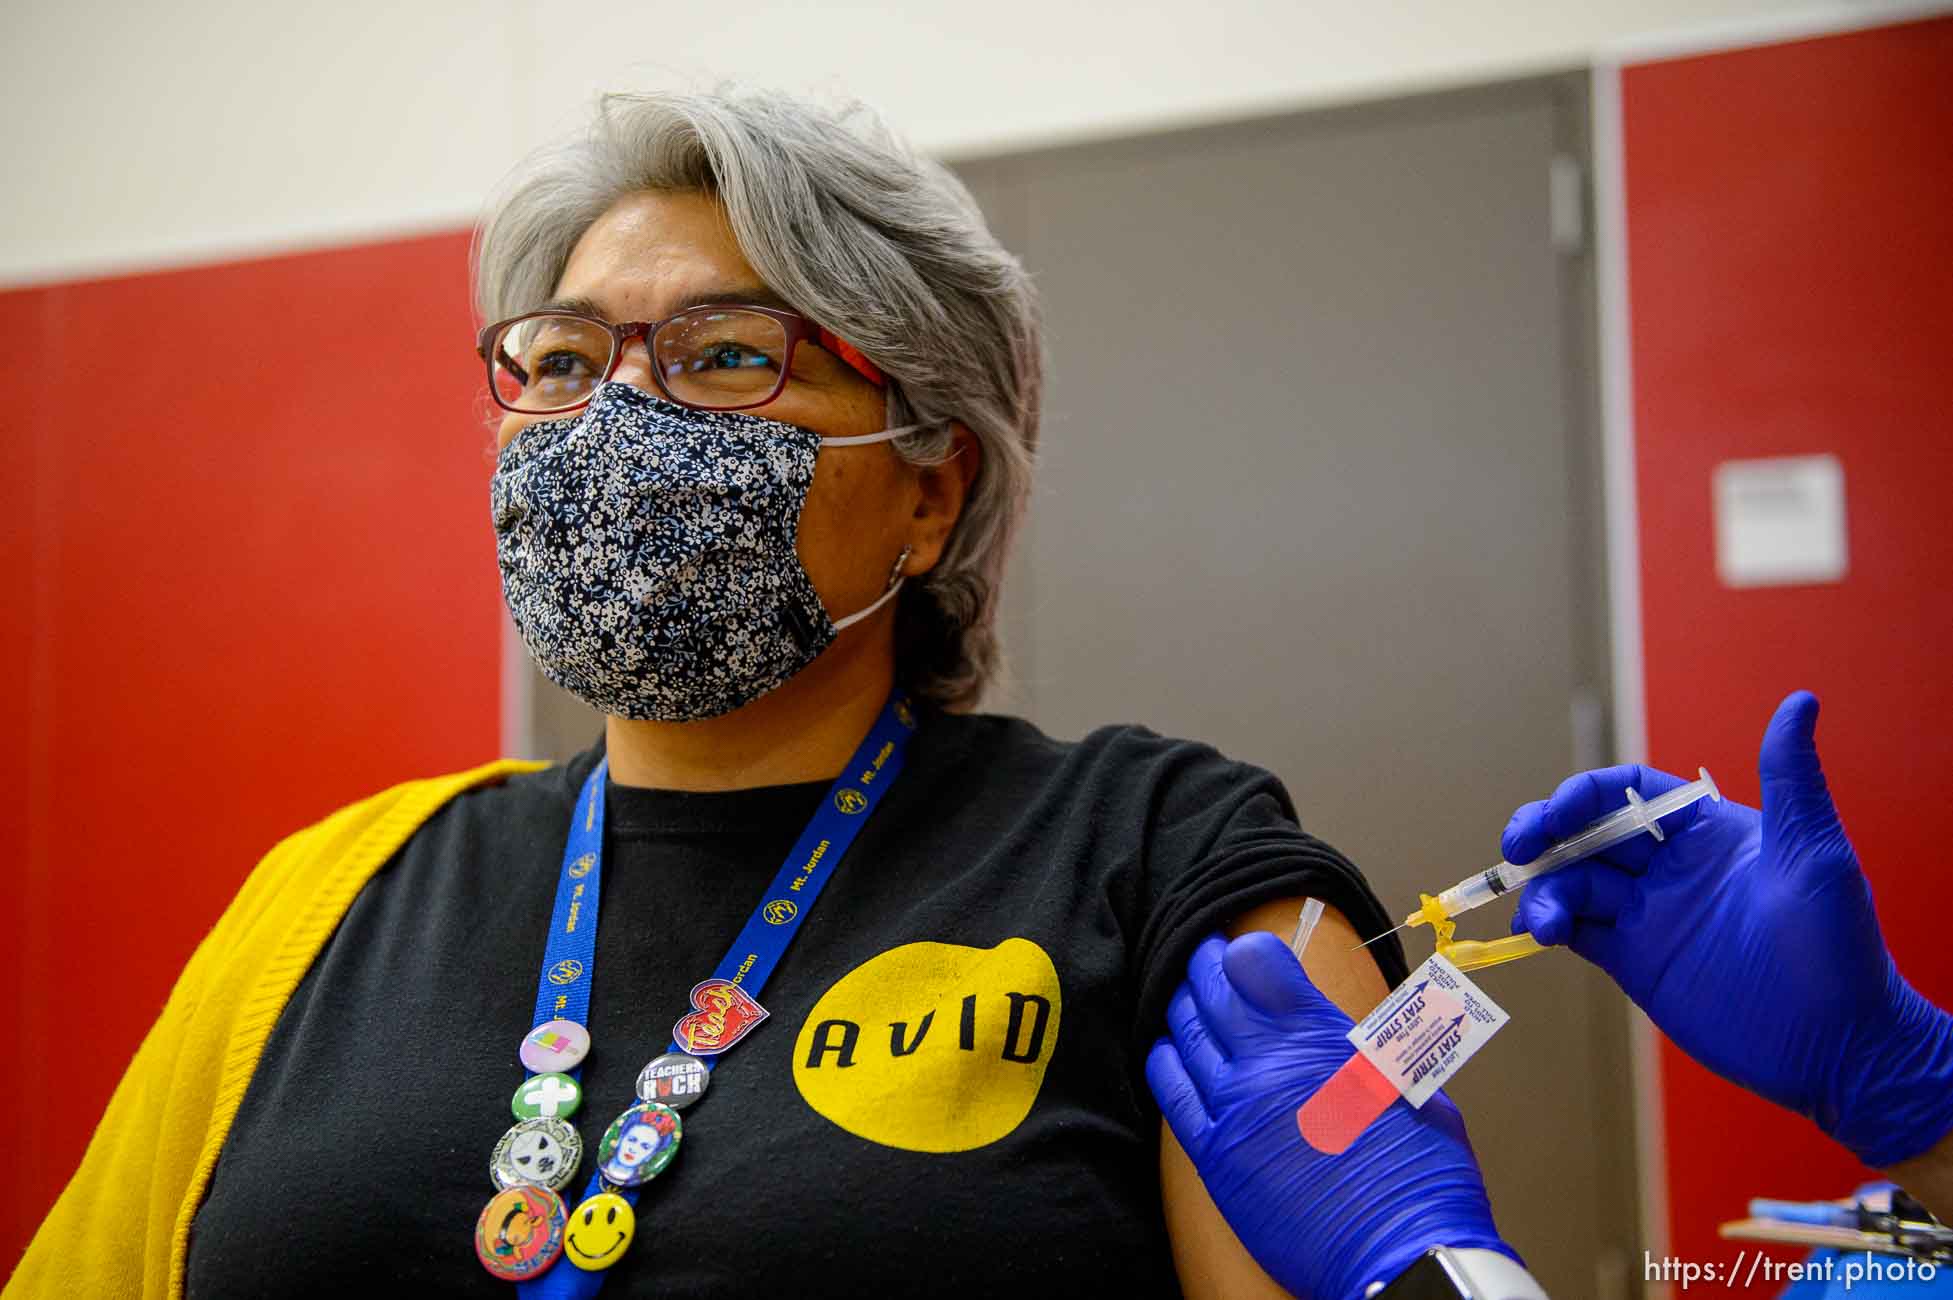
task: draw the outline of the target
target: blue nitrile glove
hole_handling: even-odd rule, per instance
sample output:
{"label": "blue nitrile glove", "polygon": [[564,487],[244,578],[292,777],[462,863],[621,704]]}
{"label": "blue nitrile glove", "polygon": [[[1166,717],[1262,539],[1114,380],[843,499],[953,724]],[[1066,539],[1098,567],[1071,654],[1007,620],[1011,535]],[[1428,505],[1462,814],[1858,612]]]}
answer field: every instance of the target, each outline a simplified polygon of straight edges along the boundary
{"label": "blue nitrile glove", "polygon": [[1229,1225],[1256,1261],[1294,1296],[1323,1300],[1355,1300],[1370,1282],[1394,1278],[1432,1245],[1492,1248],[1518,1258],[1498,1237],[1479,1170],[1457,1109],[1440,1091],[1418,1111],[1399,1098],[1341,1155],[1324,1155],[1302,1140],[1295,1113],[1355,1052],[1345,1037],[1353,1022],[1315,988],[1281,938],[1259,930],[1231,942],[1212,935],[1197,948],[1166,1012],[1171,1038],[1157,1041],[1146,1060],[1146,1078],[1165,1117]]}
{"label": "blue nitrile glove", "polygon": [[[1883,1168],[1928,1150],[1953,1127],[1953,1016],[1929,1003],[1900,976],[1882,939],[1869,887],[1828,793],[1813,740],[1818,701],[1799,691],[1780,704],[1762,742],[1759,764],[1764,810],[1704,800],[1663,819],[1664,843],[1642,835],[1528,884],[1512,926],[1547,944],[1565,944],[1606,972],[1681,1049],[1726,1079],[1810,1118],[1869,1165]],[[1550,800],[1520,807],[1503,835],[1505,859],[1519,864],[1623,803],[1625,786],[1649,798],[1682,784],[1681,778],[1637,765],[1586,772],[1566,780]]]}

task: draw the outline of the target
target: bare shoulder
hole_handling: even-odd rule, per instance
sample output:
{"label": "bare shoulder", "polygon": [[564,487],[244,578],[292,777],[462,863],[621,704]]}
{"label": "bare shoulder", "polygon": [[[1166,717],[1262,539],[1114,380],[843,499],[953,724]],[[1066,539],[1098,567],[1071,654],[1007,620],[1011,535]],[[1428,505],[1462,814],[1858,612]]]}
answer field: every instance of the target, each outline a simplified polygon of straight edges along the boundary
{"label": "bare shoulder", "polygon": [[[1389,986],[1369,951],[1357,949],[1363,939],[1340,910],[1333,906],[1326,907],[1304,954],[1303,965],[1313,984],[1354,1020],[1359,1020],[1386,996]],[[1291,937],[1304,897],[1275,900],[1244,912],[1226,929],[1230,939],[1256,929],[1272,931],[1286,940]]]}

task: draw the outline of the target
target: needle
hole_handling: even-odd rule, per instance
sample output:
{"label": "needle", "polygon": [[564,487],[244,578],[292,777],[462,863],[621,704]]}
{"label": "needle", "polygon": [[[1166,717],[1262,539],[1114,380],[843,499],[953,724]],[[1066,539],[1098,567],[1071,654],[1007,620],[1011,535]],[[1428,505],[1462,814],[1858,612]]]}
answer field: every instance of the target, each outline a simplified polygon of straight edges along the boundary
{"label": "needle", "polygon": [[1348,950],[1354,952],[1377,942],[1405,928],[1410,923],[1407,922],[1382,933]]}

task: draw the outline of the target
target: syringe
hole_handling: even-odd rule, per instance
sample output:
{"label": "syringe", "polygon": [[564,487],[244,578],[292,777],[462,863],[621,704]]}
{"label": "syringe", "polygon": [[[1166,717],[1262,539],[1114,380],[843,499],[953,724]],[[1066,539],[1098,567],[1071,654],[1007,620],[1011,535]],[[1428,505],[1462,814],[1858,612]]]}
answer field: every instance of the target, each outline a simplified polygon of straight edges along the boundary
{"label": "syringe", "polygon": [[[1432,899],[1426,895],[1426,906],[1411,914],[1398,929],[1450,918],[1483,905],[1541,875],[1586,858],[1643,832],[1665,839],[1659,820],[1708,796],[1720,802],[1720,793],[1706,768],[1698,768],[1700,778],[1646,801],[1632,786],[1625,790],[1627,805],[1595,821],[1573,835],[1556,842],[1530,862],[1517,865],[1504,861],[1466,878]],[[1380,935],[1361,946],[1386,936]]]}

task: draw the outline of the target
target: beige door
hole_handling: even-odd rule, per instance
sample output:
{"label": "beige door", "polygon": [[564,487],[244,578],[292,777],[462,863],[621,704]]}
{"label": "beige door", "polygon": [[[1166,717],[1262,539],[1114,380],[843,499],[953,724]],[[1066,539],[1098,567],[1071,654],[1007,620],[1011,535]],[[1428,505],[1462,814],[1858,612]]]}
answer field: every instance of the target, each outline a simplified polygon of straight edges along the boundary
{"label": "beige door", "polygon": [[[1588,372],[1590,269],[1578,226],[1584,85],[1552,80],[962,164],[1002,235],[1035,272],[1045,297],[1052,371],[1040,482],[1030,535],[1011,579],[1012,706],[1062,737],[1121,720],[1207,741],[1283,776],[1308,828],[1348,852],[1399,916],[1426,890],[1498,860],[1498,838],[1511,808],[1606,755],[1598,701],[1606,698],[1596,436]],[[1553,1295],[1622,1297],[1638,1255],[1625,1001],[1579,960],[1559,952],[1483,973],[1481,983],[1514,1017],[1451,1089],[1467,1113],[1500,1223]],[[1472,935],[1504,934],[1507,908],[1485,908],[1460,927]],[[1414,965],[1432,950],[1423,930],[1407,944]]]}

